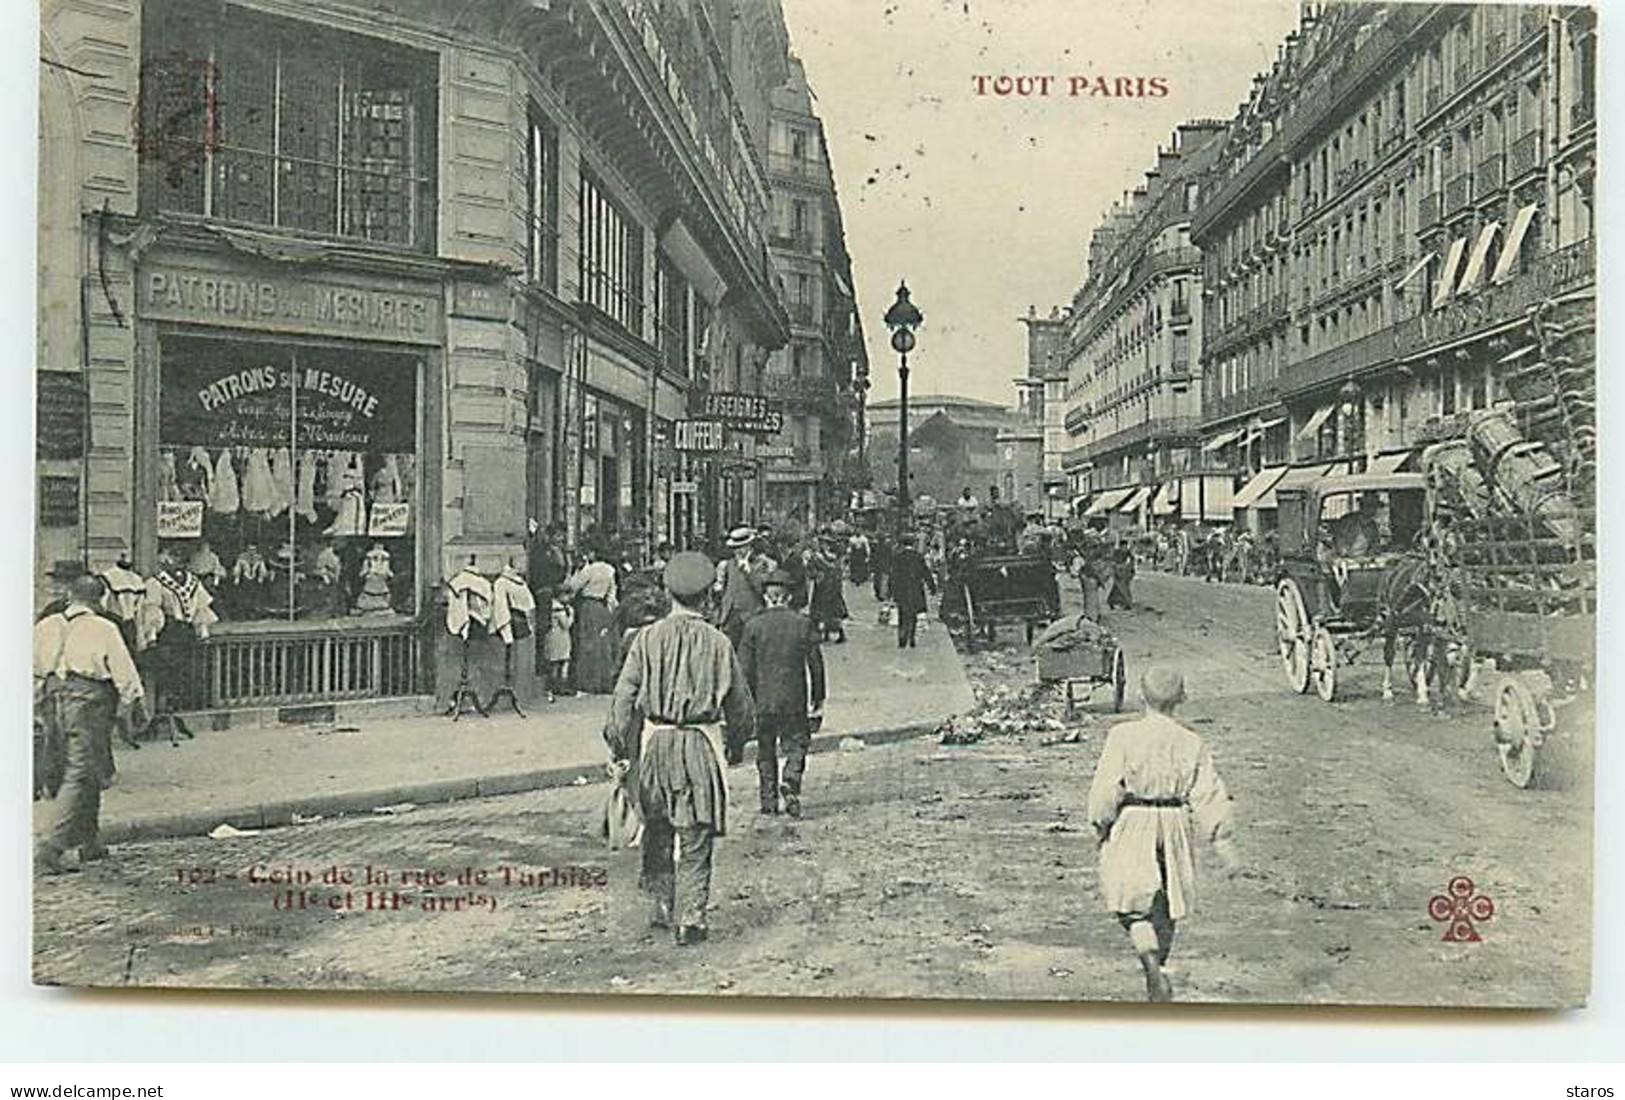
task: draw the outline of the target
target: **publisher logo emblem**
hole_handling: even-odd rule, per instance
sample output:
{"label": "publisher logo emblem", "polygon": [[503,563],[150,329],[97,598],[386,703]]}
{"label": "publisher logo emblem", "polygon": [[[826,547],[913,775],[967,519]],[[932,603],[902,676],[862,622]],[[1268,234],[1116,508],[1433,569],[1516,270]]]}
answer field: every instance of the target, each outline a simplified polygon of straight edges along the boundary
{"label": "publisher logo emblem", "polygon": [[1488,896],[1477,892],[1474,882],[1468,876],[1455,876],[1448,882],[1445,894],[1434,895],[1427,904],[1430,918],[1447,926],[1443,941],[1455,943],[1474,943],[1482,941],[1477,926],[1492,919],[1495,913],[1494,901]]}

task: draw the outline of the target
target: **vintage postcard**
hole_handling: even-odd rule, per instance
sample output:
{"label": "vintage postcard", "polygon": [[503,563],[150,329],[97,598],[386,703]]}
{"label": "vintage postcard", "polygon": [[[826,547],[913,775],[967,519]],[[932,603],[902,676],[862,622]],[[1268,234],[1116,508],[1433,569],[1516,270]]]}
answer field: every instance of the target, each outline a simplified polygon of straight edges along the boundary
{"label": "vintage postcard", "polygon": [[33,979],[48,986],[1576,1008],[1591,991],[1595,641],[1597,11],[1581,4],[1118,0],[42,0],[33,661]]}

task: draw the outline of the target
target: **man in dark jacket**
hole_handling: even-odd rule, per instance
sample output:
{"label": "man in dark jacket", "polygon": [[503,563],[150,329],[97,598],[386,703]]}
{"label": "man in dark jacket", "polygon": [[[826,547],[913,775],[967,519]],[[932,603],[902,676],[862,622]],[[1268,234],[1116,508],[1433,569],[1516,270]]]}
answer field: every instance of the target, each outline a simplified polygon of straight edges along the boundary
{"label": "man in dark jacket", "polygon": [[937,590],[936,581],[913,535],[909,534],[900,539],[891,561],[891,587],[897,613],[898,648],[916,647],[917,619],[927,608],[926,594],[928,590],[934,594]]}
{"label": "man in dark jacket", "polygon": [[[762,814],[778,814],[782,793],[784,813],[799,818],[801,789],[813,718],[820,714],[826,690],[825,673],[817,629],[805,615],[787,605],[794,578],[781,568],[768,575],[763,592],[767,607],[744,625],[739,653],[740,664],[757,707],[757,761]],[[782,744],[784,751],[782,785],[779,771],[778,748]]]}

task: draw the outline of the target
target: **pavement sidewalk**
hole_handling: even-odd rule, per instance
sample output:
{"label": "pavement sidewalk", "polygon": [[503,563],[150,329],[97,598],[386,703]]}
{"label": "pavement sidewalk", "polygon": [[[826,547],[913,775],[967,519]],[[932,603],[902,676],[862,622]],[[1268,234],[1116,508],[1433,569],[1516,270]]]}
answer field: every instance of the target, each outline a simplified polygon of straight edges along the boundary
{"label": "pavement sidewalk", "polygon": [[[244,830],[288,825],[296,819],[531,790],[602,778],[606,754],[600,734],[609,697],[579,696],[529,708],[527,717],[405,717],[337,724],[199,731],[193,741],[144,743],[138,751],[117,746],[118,778],[104,795],[101,818],[104,839],[113,842],[139,837],[197,835],[224,823]],[[830,686],[822,731],[814,737],[813,751],[830,748],[847,736],[874,743],[932,731],[943,719],[972,707],[971,689],[945,629],[936,620],[927,624],[914,651],[897,650],[894,627],[877,625],[876,604],[867,593],[849,587],[848,643],[824,646]],[[42,828],[51,803],[35,803],[35,829]]]}

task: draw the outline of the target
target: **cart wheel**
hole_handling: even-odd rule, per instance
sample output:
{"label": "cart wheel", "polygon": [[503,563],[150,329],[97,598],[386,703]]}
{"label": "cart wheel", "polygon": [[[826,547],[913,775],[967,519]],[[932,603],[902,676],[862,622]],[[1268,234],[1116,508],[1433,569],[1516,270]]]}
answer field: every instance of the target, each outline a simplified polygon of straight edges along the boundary
{"label": "cart wheel", "polygon": [[1329,630],[1324,625],[1315,627],[1308,646],[1308,660],[1311,678],[1317,695],[1325,702],[1333,702],[1336,692],[1337,665],[1339,656],[1336,644]]}
{"label": "cart wheel", "polygon": [[1540,770],[1538,758],[1542,737],[1534,696],[1522,682],[1516,679],[1509,679],[1503,682],[1497,694],[1494,710],[1494,738],[1501,768],[1505,776],[1516,788],[1525,789],[1535,786]]}
{"label": "cart wheel", "polygon": [[1307,616],[1299,587],[1293,579],[1282,579],[1277,588],[1276,609],[1278,648],[1289,685],[1296,693],[1303,694],[1309,689],[1310,678]]}
{"label": "cart wheel", "polygon": [[1113,704],[1114,712],[1122,712],[1124,708],[1126,687],[1126,671],[1124,655],[1120,645],[1114,650],[1112,662]]}

